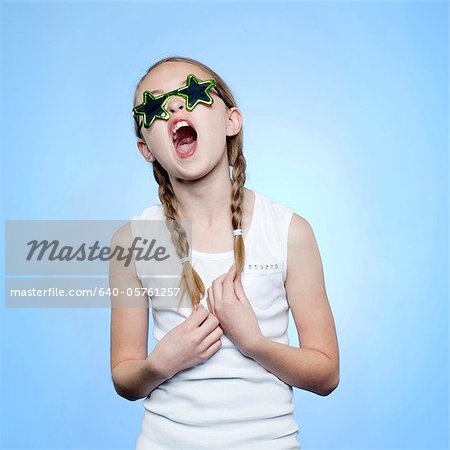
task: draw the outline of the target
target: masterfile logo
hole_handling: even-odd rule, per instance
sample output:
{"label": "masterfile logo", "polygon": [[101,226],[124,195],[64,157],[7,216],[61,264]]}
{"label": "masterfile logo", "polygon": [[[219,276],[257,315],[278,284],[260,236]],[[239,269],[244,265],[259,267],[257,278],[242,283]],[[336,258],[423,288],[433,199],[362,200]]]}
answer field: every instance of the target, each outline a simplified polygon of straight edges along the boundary
{"label": "masterfile logo", "polygon": [[[129,275],[130,266],[139,267],[141,275],[147,277],[162,277],[171,280],[167,285],[170,295],[177,296],[182,270],[180,258],[174,243],[167,220],[93,221],[11,221],[5,221],[5,301],[7,307],[111,307],[111,298],[119,293],[110,291],[109,282],[109,273],[113,264],[116,272],[123,273],[124,279]],[[127,299],[122,306],[133,306],[137,296],[150,295],[142,288],[138,294],[124,283],[122,297]],[[189,245],[191,234],[191,221],[177,221],[185,230]]]}

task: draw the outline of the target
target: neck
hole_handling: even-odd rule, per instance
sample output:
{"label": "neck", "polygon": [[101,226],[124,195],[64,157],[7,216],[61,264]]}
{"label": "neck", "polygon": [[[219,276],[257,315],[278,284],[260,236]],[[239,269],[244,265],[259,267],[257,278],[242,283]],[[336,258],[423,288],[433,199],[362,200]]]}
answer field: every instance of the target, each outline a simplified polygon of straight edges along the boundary
{"label": "neck", "polygon": [[219,166],[214,169],[208,175],[194,181],[171,178],[171,182],[177,199],[178,206],[177,211],[180,219],[189,221],[201,227],[212,227],[218,224],[225,223],[231,223],[231,219],[232,215],[231,210],[232,181],[229,175],[228,162],[226,166],[214,173]]}
{"label": "neck", "polygon": [[231,222],[231,211],[230,206],[231,202],[232,182],[229,178],[218,184],[217,178],[213,183],[209,182],[205,184],[196,182],[195,183],[189,182],[173,186],[177,201],[178,206],[177,211],[181,220],[187,220],[200,225],[211,226],[219,222],[226,221]]}

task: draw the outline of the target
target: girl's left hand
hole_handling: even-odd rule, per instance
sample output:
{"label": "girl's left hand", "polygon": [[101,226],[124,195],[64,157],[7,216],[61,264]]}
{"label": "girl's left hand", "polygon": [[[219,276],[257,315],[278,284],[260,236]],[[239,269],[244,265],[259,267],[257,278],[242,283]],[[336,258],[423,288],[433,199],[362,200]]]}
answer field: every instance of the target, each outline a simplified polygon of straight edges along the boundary
{"label": "girl's left hand", "polygon": [[245,356],[263,337],[255,313],[244,291],[241,280],[241,274],[236,278],[236,267],[234,263],[228,272],[222,275],[213,281],[212,286],[208,289],[207,302],[210,310],[217,318],[224,333],[241,351]]}

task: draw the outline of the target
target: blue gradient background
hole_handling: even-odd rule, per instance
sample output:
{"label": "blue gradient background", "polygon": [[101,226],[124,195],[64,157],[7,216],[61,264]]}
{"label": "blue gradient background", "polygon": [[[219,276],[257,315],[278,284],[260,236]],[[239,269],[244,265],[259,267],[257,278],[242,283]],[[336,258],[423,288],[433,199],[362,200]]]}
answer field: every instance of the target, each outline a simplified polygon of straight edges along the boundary
{"label": "blue gradient background", "polygon": [[[231,87],[244,117],[244,150],[248,164],[248,185],[293,208],[313,226],[322,256],[327,290],[337,327],[341,361],[341,385],[327,398],[294,388],[302,449],[443,449],[448,447],[448,239],[448,4],[444,2],[300,2],[282,3],[1,2],[2,187],[3,219],[126,219],[159,200],[150,167],[137,151],[130,112],[135,85],[148,66],[162,57],[179,54],[199,59],[217,71]],[[138,434],[143,411],[142,401],[129,402],[116,395],[109,375],[109,309],[1,309],[1,420],[3,449],[132,449]],[[291,344],[298,344],[291,320]]]}

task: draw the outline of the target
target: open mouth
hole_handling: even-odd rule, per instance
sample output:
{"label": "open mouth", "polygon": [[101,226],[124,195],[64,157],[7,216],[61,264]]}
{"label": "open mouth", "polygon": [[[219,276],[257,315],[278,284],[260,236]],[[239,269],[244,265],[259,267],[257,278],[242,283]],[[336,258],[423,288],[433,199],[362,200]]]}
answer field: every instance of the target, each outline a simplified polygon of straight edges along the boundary
{"label": "open mouth", "polygon": [[179,126],[176,130],[173,136],[173,141],[176,151],[182,156],[190,156],[196,148],[197,137],[197,133],[195,129],[186,122],[182,121]]}

